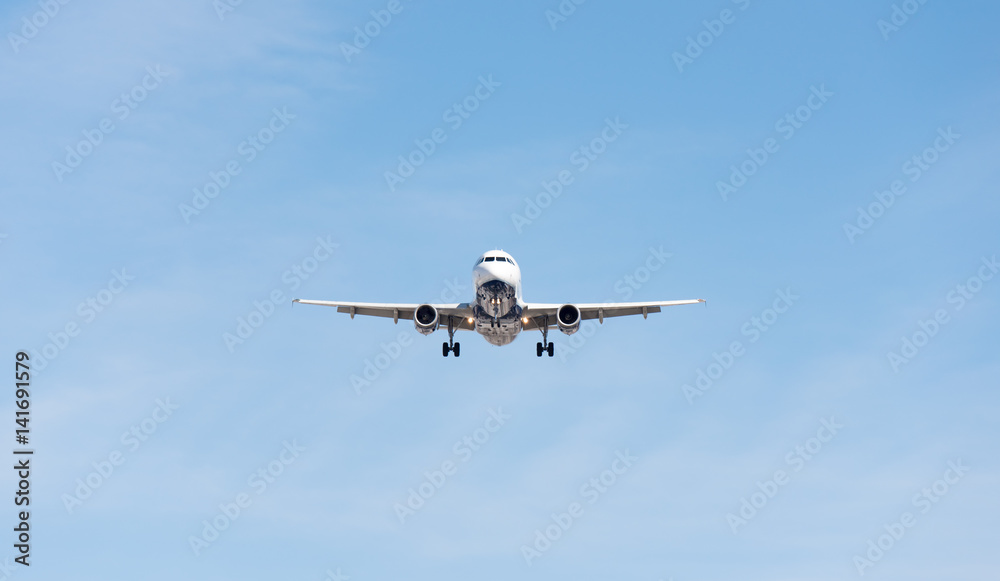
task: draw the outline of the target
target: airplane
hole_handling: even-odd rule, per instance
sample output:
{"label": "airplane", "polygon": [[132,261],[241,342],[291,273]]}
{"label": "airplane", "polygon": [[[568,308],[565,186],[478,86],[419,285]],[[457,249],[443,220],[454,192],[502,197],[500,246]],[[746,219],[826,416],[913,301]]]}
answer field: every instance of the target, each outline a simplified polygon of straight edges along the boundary
{"label": "airplane", "polygon": [[413,320],[417,331],[424,335],[429,335],[441,326],[447,329],[450,339],[442,344],[442,353],[446,358],[451,351],[458,358],[460,354],[460,344],[454,341],[454,332],[462,330],[475,330],[493,345],[502,346],[512,343],[520,332],[536,329],[541,331],[542,339],[536,346],[537,358],[546,352],[550,358],[554,353],[554,344],[548,341],[548,330],[556,328],[568,336],[578,331],[582,320],[597,319],[602,325],[604,318],[640,314],[645,318],[651,313],[660,312],[660,307],[704,303],[703,299],[646,302],[604,303],[525,303],[522,297],[520,268],[511,255],[501,250],[492,250],[481,255],[473,268],[472,277],[476,294],[474,302],[449,304],[376,303],[329,301],[293,299],[294,303],[336,307],[339,313],[349,313],[352,319],[357,315],[362,315],[392,318],[397,325],[400,319]]}

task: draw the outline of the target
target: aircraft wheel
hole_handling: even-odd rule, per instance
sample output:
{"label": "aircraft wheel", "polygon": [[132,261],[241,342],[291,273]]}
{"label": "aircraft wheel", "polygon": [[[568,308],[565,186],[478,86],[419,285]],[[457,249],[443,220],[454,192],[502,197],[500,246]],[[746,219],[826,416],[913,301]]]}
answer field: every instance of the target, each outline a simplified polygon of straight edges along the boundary
{"label": "aircraft wheel", "polygon": [[449,347],[447,342],[444,342],[442,346],[442,353],[444,357],[447,357],[449,352]]}
{"label": "aircraft wheel", "polygon": [[541,357],[542,356],[543,348],[541,342],[536,343],[536,353],[537,357]]}
{"label": "aircraft wheel", "polygon": [[454,345],[453,350],[452,348],[455,357],[459,357],[460,353],[460,345],[457,341]]}
{"label": "aircraft wheel", "polygon": [[547,349],[548,356],[551,357],[554,355],[554,345],[553,343],[549,343]]}

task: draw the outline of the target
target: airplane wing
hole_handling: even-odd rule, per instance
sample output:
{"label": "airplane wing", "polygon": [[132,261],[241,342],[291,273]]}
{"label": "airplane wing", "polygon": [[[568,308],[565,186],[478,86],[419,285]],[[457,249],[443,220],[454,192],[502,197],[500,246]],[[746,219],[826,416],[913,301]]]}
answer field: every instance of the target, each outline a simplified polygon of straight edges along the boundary
{"label": "airplane wing", "polygon": [[[338,312],[350,314],[352,319],[357,315],[361,315],[391,318],[397,323],[399,319],[412,320],[416,309],[424,303],[417,304],[407,303],[377,303],[326,301],[294,299],[294,303],[336,307]],[[430,304],[438,310],[440,327],[447,328],[449,315],[454,317],[453,322],[455,330],[474,330],[474,325],[468,322],[468,318],[472,316],[471,306],[467,303],[454,303],[450,304]]]}
{"label": "airplane wing", "polygon": [[[604,318],[632,315],[641,315],[645,318],[650,313],[656,313],[661,311],[661,307],[705,303],[704,299],[640,302],[610,303],[573,303],[580,311],[582,320],[597,319],[602,323]],[[528,303],[524,309],[523,316],[528,321],[523,326],[524,330],[538,329],[547,321],[547,327],[557,327],[556,312],[563,304]]]}

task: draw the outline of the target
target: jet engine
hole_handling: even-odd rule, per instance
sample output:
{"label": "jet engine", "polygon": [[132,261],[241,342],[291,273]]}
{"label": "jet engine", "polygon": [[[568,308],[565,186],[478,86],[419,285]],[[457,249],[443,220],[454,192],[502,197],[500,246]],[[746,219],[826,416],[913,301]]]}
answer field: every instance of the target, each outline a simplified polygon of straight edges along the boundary
{"label": "jet engine", "polygon": [[561,305],[557,311],[557,321],[560,331],[568,335],[571,335],[579,330],[581,315],[579,308],[571,304]]}
{"label": "jet engine", "polygon": [[414,312],[414,323],[417,331],[424,335],[428,335],[437,329],[439,318],[437,309],[431,305],[425,304],[417,307]]}

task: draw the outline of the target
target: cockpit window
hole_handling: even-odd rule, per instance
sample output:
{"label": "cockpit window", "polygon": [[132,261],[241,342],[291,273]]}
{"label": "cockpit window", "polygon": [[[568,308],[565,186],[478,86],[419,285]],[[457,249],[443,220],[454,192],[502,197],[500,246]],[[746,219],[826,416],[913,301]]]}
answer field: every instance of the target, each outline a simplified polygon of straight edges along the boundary
{"label": "cockpit window", "polygon": [[497,259],[495,260],[500,261],[506,262],[507,260],[505,257],[499,256],[495,258]]}
{"label": "cockpit window", "polygon": [[478,265],[479,264],[483,262],[484,260],[484,258],[480,258],[477,262],[476,264]]}
{"label": "cockpit window", "polygon": [[487,262],[494,261],[495,259],[495,257],[486,257],[484,260]]}

